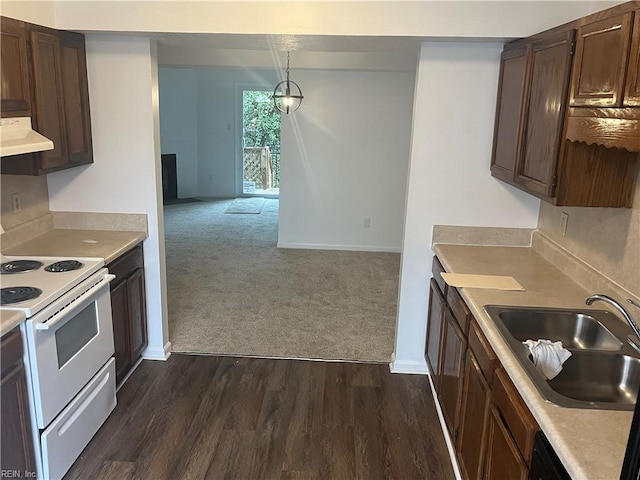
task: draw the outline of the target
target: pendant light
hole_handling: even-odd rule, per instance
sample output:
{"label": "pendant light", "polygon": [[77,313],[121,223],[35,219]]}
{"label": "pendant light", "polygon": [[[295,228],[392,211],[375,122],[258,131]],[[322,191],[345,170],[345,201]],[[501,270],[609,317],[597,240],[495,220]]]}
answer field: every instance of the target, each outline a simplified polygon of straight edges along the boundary
{"label": "pendant light", "polygon": [[280,112],[288,114],[291,112],[295,112],[300,106],[304,97],[298,84],[289,79],[290,70],[289,68],[290,52],[287,52],[287,57],[286,80],[279,82],[275,88],[272,96],[275,108]]}

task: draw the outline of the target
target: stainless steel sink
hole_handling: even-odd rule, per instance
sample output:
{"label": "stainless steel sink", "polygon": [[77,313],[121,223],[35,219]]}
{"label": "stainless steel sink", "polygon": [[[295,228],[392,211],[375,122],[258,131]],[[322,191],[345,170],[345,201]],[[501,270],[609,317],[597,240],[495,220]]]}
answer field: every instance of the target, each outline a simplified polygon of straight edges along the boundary
{"label": "stainless steel sink", "polygon": [[554,341],[561,341],[564,347],[570,349],[588,349],[618,351],[623,348],[623,343],[616,337],[599,321],[590,314],[579,312],[548,309],[502,309],[497,311],[498,316],[509,333],[520,342],[530,339],[548,339]]}
{"label": "stainless steel sink", "polygon": [[587,352],[576,352],[564,365],[562,372],[556,377],[548,382],[549,386],[556,392],[566,397],[582,401],[601,403],[601,402],[634,405],[637,399],[638,391],[640,387],[640,359],[624,355],[605,355]]}
{"label": "stainless steel sink", "polygon": [[[493,320],[504,339],[536,387],[547,401],[566,407],[620,410],[633,410],[640,385],[640,354],[625,341],[626,337],[633,333],[624,321],[608,311],[498,306],[486,305],[485,310]],[[522,342],[528,339],[548,339],[554,341],[562,341],[564,347],[572,351],[572,357],[565,362],[562,372],[552,380],[546,380],[533,364],[528,349]]]}

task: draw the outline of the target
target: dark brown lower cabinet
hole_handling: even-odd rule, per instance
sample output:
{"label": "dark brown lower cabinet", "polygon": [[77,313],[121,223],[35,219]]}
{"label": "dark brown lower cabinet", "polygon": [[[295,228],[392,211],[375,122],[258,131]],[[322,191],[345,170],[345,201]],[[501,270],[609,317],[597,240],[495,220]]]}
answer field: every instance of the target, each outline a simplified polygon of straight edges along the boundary
{"label": "dark brown lower cabinet", "polygon": [[22,477],[32,474],[35,476],[35,460],[26,383],[25,369],[22,360],[22,343],[20,331],[16,328],[2,337],[0,344],[1,364],[1,417],[0,460],[2,472],[14,473],[19,471]]}
{"label": "dark brown lower cabinet", "polygon": [[131,274],[127,280],[128,300],[130,323],[130,337],[132,357],[134,362],[139,358],[147,344],[146,319],[145,285],[144,272],[143,268],[138,268]]}
{"label": "dark brown lower cabinet", "polygon": [[[462,477],[466,480],[504,480],[527,479],[533,448],[533,438],[540,428],[504,369],[458,290],[447,285],[445,298],[439,285],[432,279],[430,286],[430,293],[425,358],[430,367],[434,385],[448,433],[455,447],[455,451]],[[434,279],[442,265],[435,259],[434,264]]]}
{"label": "dark brown lower cabinet", "polygon": [[488,445],[486,460],[484,480],[527,480],[528,476],[528,466],[524,461],[514,441],[508,431],[501,418],[499,411],[495,406],[491,406],[490,409],[488,435],[487,441]]}
{"label": "dark brown lower cabinet", "polygon": [[132,366],[129,351],[129,337],[128,333],[129,327],[127,284],[126,280],[111,287],[111,300],[114,340],[114,344],[116,365],[116,377],[118,384]]}
{"label": "dark brown lower cabinet", "polygon": [[439,395],[443,413],[451,437],[455,439],[458,422],[458,416],[463,383],[464,363],[464,358],[466,351],[466,339],[451,311],[447,308],[444,309],[443,334],[441,348],[441,373],[439,382],[440,388]]}
{"label": "dark brown lower cabinet", "polygon": [[142,244],[131,250],[112,262],[108,266],[109,272],[117,276],[111,283],[111,299],[116,367],[116,382],[120,384],[140,357],[147,344],[144,268]]}
{"label": "dark brown lower cabinet", "polygon": [[478,480],[482,479],[484,454],[486,450],[488,414],[491,396],[491,390],[472,352],[468,351],[466,362],[464,377],[463,395],[460,412],[460,423],[456,448],[458,462],[464,478]]}
{"label": "dark brown lower cabinet", "polygon": [[[434,279],[431,279],[430,288],[430,296],[428,310],[427,335],[425,345],[425,357],[435,382],[440,376],[440,346],[444,308],[445,299],[438,285]],[[435,385],[437,390],[440,385]]]}

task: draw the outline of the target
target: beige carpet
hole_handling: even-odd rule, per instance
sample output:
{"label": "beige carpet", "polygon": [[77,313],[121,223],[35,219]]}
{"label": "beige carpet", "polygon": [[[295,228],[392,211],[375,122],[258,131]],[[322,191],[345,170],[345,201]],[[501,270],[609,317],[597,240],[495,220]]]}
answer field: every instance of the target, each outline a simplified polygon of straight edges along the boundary
{"label": "beige carpet", "polygon": [[232,200],[206,200],[202,202],[165,207],[165,220],[170,342],[174,352],[184,352],[301,358],[387,362],[393,353],[400,255],[391,253],[382,253],[276,249],[278,200],[267,199],[260,215],[224,215]]}

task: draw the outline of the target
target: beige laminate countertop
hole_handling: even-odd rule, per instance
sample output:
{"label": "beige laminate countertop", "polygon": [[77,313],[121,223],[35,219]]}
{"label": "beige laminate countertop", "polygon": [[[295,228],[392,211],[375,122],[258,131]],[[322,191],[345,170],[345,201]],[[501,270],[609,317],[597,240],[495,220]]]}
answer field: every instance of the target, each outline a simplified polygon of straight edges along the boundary
{"label": "beige laminate countertop", "polygon": [[483,308],[486,304],[577,308],[590,308],[585,305],[584,300],[591,292],[587,292],[529,247],[494,247],[436,244],[433,249],[446,270],[453,273],[511,275],[522,284],[526,291],[506,291],[470,288],[461,288],[460,292],[508,374],[573,479],[578,480],[608,480],[619,478],[633,413],[629,411],[617,411],[564,408],[546,402],[538,392],[498,331],[495,325]]}
{"label": "beige laminate countertop", "polygon": [[17,311],[0,311],[0,336],[3,336],[14,328],[20,324],[25,320],[25,316],[23,312]]}
{"label": "beige laminate countertop", "polygon": [[69,257],[95,257],[104,258],[106,264],[111,262],[146,238],[146,233],[134,231],[112,231],[90,230],[60,229],[54,229],[29,241],[20,244],[4,251],[3,254],[8,255],[58,256]]}

